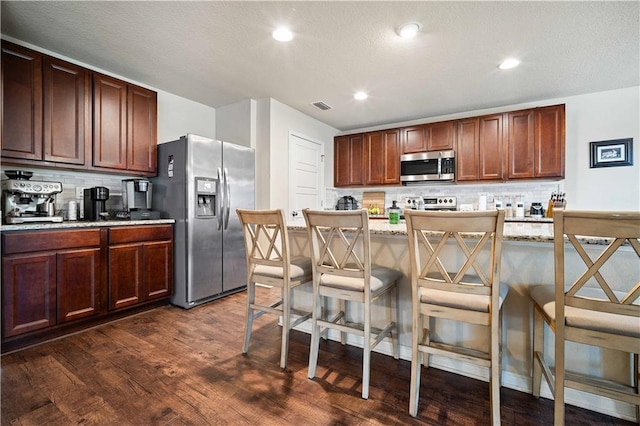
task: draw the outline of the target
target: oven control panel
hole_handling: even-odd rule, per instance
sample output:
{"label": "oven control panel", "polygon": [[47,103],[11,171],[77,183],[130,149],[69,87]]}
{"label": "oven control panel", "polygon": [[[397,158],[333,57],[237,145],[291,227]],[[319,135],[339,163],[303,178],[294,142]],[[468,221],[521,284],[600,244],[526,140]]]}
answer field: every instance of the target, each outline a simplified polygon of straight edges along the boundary
{"label": "oven control panel", "polygon": [[438,196],[436,197],[423,197],[424,207],[425,210],[457,210],[457,200],[456,196]]}

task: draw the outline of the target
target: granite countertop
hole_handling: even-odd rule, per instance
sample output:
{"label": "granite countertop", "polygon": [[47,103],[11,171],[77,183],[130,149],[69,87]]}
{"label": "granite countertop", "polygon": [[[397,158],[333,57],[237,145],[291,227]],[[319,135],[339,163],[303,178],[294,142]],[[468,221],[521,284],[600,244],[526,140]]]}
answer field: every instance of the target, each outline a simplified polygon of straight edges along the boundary
{"label": "granite countertop", "polygon": [[[553,221],[550,217],[546,222],[540,222],[538,218],[534,221],[505,221],[503,236],[503,240],[508,241],[537,242],[541,242],[550,243],[554,241],[553,226]],[[369,226],[370,232],[375,235],[407,235],[405,221],[401,219],[400,224],[391,224],[387,221],[383,220],[369,220]],[[578,239],[584,243],[597,245],[608,244],[612,239],[596,237],[582,237]],[[288,223],[288,229],[294,231],[306,231],[306,225],[304,219],[297,219]],[[436,236],[437,232],[432,235]]]}
{"label": "granite countertop", "polygon": [[144,225],[169,224],[175,223],[174,219],[159,219],[155,220],[115,220],[93,221],[66,221],[58,223],[48,223],[44,222],[7,225],[3,225],[0,227],[0,231],[5,232],[9,231],[32,230],[68,229],[80,228],[99,227],[127,226]]}

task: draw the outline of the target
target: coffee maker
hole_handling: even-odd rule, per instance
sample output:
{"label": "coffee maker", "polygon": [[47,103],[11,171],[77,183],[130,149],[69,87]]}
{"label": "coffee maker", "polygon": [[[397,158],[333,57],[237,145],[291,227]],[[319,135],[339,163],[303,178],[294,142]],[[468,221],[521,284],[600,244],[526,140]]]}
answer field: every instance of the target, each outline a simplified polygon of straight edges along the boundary
{"label": "coffee maker", "polygon": [[31,172],[23,172],[17,175],[11,171],[4,172],[10,179],[2,180],[2,192],[3,220],[5,224],[17,224],[39,222],[63,222],[63,217],[56,214],[55,195],[62,192],[62,184],[59,182],[37,181],[32,181],[28,180],[32,174]]}
{"label": "coffee maker", "polygon": [[109,189],[105,187],[84,188],[84,219],[90,221],[98,221],[104,218],[106,219],[108,215],[106,208],[106,202],[109,198]]}
{"label": "coffee maker", "polygon": [[128,179],[122,181],[123,206],[128,215],[129,219],[134,220],[160,219],[160,212],[151,210],[152,202],[152,191],[153,185],[148,179]]}

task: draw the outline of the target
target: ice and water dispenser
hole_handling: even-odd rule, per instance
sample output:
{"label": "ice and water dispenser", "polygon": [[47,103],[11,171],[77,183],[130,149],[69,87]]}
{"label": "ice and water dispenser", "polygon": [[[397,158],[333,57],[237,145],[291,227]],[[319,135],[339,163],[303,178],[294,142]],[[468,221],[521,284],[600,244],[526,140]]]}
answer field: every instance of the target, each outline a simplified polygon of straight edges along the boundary
{"label": "ice and water dispenser", "polygon": [[218,200],[217,193],[217,186],[218,180],[210,178],[197,177],[195,178],[196,186],[196,217],[212,217],[216,216],[216,208]]}

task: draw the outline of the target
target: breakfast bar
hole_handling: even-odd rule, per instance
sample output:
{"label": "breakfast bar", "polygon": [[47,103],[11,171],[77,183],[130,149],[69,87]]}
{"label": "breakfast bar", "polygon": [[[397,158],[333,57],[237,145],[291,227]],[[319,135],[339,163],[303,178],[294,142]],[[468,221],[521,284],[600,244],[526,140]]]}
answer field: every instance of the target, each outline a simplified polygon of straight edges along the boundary
{"label": "breakfast bar", "polygon": [[[554,282],[553,222],[549,220],[545,222],[505,222],[501,266],[501,281],[509,285],[510,290],[503,306],[502,357],[502,386],[525,392],[532,393],[531,373],[532,311],[528,290],[531,286],[542,284],[552,286]],[[411,278],[408,241],[405,223],[391,224],[386,220],[369,220],[372,262],[401,271],[402,276],[399,282],[400,336],[400,357],[407,360],[411,359]],[[626,381],[630,374],[627,354],[580,345],[568,342],[566,352],[571,354],[571,368],[581,373],[614,380]],[[480,349],[487,345],[489,333],[485,328],[468,324],[440,321],[436,327],[438,337],[450,343],[463,343],[467,346]],[[640,273],[632,261],[636,256],[630,245],[619,248],[623,256],[603,271],[610,282],[629,282]],[[636,408],[624,403],[602,398],[586,399],[573,390],[568,390],[566,398],[569,403],[591,409],[585,401],[590,401],[600,407],[598,411],[623,413],[633,418]],[[430,366],[487,381],[488,371],[471,364],[433,356]],[[291,251],[292,256],[310,254],[307,231],[303,220],[295,220],[288,224]],[[311,305],[311,286],[301,286],[294,292],[294,306],[307,307]],[[603,249],[606,239],[591,238],[587,241],[587,253],[594,259]],[[374,319],[378,308],[379,318],[388,318],[388,313],[383,311],[385,304],[381,301],[373,307]],[[380,343],[377,350],[391,356],[391,341]],[[362,347],[361,337],[349,336],[346,343]],[[576,255],[571,261],[576,270],[584,267],[581,259]],[[358,306],[353,306],[351,312],[353,316],[363,315]],[[548,388],[543,387],[542,396],[552,398]],[[302,324],[298,329],[309,332],[308,324]],[[553,360],[553,353],[550,349],[544,356]],[[329,337],[337,340],[339,336],[329,333]]]}

